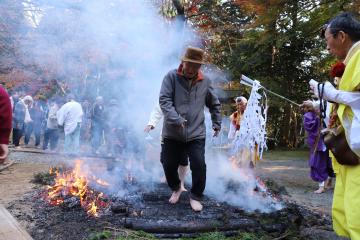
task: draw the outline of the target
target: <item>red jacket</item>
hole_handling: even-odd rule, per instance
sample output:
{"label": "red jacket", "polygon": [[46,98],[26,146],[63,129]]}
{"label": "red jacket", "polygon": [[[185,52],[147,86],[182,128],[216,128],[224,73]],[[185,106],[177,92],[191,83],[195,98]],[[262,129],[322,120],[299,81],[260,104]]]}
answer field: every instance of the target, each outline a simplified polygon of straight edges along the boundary
{"label": "red jacket", "polygon": [[9,138],[12,126],[12,109],[10,100],[9,96],[5,90],[5,89],[0,86],[0,144],[8,144],[9,142]]}

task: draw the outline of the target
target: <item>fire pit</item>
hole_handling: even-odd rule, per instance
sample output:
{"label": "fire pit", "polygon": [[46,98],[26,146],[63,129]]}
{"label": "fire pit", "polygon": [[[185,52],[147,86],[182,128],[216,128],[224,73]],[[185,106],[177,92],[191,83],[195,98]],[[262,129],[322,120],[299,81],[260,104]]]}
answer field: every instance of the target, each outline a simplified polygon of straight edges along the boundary
{"label": "fire pit", "polygon": [[[81,184],[74,180],[69,180],[65,183],[58,180],[53,181],[51,186],[46,188],[42,186],[27,194],[21,199],[11,203],[8,208],[18,220],[26,223],[29,232],[34,239],[85,239],[92,233],[101,231],[105,229],[122,229],[141,230],[164,238],[193,237],[201,233],[217,231],[223,232],[227,236],[234,235],[244,232],[260,234],[272,238],[299,237],[302,229],[307,227],[322,226],[331,226],[331,221],[326,218],[294,204],[282,202],[284,207],[280,210],[275,210],[268,213],[262,213],[258,211],[248,212],[240,207],[216,200],[209,196],[205,196],[203,203],[205,209],[199,213],[194,213],[190,207],[188,193],[184,193],[177,204],[173,205],[168,202],[170,191],[166,184],[154,183],[151,189],[146,188],[130,174],[123,178],[123,185],[130,189],[136,189],[121,195],[116,194],[106,195],[93,189],[93,182],[105,187],[107,182],[94,178],[85,179],[76,174],[76,166],[70,175],[82,179]],[[229,183],[229,191],[241,191],[241,185],[234,183]],[[263,194],[260,189],[254,189],[254,194]],[[33,211],[24,212],[25,205]],[[58,177],[64,178],[63,174],[57,173]],[[51,202],[52,197],[58,201]],[[86,185],[87,190],[81,190]],[[259,188],[265,187],[259,184]]]}

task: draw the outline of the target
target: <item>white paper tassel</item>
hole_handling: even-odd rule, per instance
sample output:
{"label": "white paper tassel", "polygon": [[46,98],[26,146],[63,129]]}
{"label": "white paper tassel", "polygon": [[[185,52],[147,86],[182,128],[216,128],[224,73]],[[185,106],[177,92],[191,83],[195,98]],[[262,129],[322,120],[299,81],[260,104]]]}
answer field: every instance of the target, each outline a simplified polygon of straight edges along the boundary
{"label": "white paper tassel", "polygon": [[[251,156],[255,157],[255,152],[261,159],[264,149],[267,149],[266,142],[266,130],[267,112],[268,108],[266,95],[264,90],[261,95],[258,91],[261,87],[260,83],[256,79],[253,83],[252,90],[243,116],[240,123],[240,128],[238,132],[237,130],[236,136],[233,142],[233,151],[234,155],[240,156],[244,156],[243,151],[249,151]],[[256,149],[256,143],[258,146]],[[238,159],[241,161],[243,159]]]}

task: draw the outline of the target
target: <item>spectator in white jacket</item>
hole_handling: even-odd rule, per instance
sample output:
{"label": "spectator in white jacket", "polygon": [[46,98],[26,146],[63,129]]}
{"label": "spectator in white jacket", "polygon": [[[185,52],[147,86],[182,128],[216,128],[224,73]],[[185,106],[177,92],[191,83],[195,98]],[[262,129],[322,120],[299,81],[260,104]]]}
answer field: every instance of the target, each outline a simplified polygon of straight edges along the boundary
{"label": "spectator in white jacket", "polygon": [[74,154],[78,153],[80,144],[80,131],[83,113],[81,104],[75,101],[75,97],[72,95],[68,95],[68,102],[61,107],[57,113],[57,122],[59,126],[63,126],[65,135],[64,150],[65,153]]}

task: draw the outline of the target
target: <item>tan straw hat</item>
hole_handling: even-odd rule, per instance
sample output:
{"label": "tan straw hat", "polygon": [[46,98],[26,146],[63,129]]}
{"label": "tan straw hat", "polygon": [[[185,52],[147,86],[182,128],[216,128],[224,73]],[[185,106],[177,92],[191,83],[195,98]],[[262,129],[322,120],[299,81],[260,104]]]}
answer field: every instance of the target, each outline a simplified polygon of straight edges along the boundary
{"label": "tan straw hat", "polygon": [[186,51],[184,56],[183,56],[181,60],[185,62],[191,62],[201,64],[205,64],[204,59],[205,52],[202,49],[193,47],[188,47]]}

